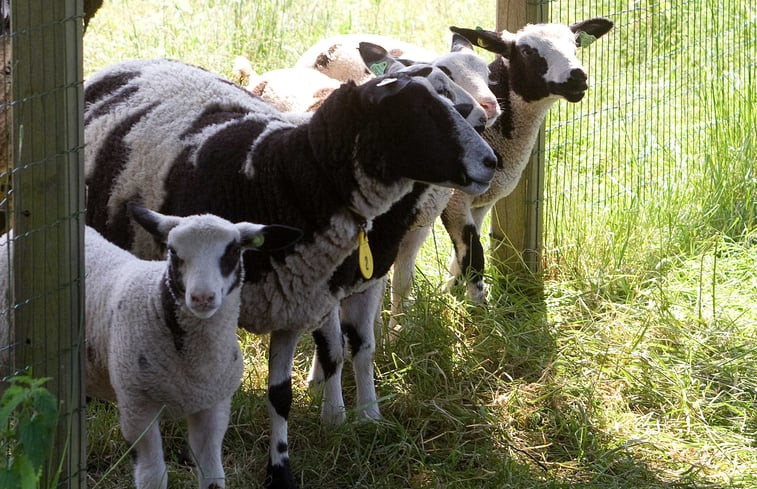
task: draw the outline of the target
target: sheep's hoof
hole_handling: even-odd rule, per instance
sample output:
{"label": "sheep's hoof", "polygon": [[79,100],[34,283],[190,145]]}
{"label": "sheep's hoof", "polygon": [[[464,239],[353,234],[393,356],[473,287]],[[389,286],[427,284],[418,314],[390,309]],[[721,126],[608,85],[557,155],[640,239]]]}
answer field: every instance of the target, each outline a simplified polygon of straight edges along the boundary
{"label": "sheep's hoof", "polygon": [[481,282],[469,282],[467,285],[467,289],[468,301],[472,303],[484,306],[487,304],[486,295],[487,297],[487,291],[485,285]]}
{"label": "sheep's hoof", "polygon": [[346,419],[346,411],[344,406],[334,406],[325,402],[322,407],[321,419],[323,426],[333,427],[338,426],[344,423]]}

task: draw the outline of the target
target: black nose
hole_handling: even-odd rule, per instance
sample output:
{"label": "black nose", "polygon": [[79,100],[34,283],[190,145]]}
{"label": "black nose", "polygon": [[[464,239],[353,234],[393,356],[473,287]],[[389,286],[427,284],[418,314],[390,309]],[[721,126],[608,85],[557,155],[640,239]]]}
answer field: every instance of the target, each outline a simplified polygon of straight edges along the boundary
{"label": "black nose", "polygon": [[587,79],[587,74],[581,69],[576,68],[571,71],[569,81],[576,82],[585,82]]}
{"label": "black nose", "polygon": [[494,169],[497,165],[497,160],[496,158],[492,158],[486,157],[488,158],[485,158],[483,163],[486,168]]}

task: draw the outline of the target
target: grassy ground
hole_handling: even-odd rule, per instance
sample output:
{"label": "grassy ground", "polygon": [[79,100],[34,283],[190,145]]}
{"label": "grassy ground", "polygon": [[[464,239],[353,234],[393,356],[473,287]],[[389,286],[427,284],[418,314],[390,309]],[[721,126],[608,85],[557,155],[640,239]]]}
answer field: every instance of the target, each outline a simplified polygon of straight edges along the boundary
{"label": "grassy ground", "polygon": [[[716,54],[710,79],[699,73],[697,89],[666,102],[676,90],[657,92],[649,79],[642,97],[617,90],[619,73],[639,72],[644,76],[679,72],[678,78],[664,81],[666,87],[686,86],[678,56],[687,46],[674,10],[659,11],[666,2],[627,11],[609,1],[586,12],[616,15],[618,41],[591,48],[583,57],[595,72],[597,97],[570,109],[561,103],[550,120],[558,135],[548,150],[548,166],[588,160],[584,166],[568,166],[548,180],[545,280],[500,275],[492,265],[487,271],[491,292],[488,308],[472,307],[454,295],[440,293],[449,246],[441,228],[423,249],[413,305],[394,344],[382,346],[376,357],[377,383],[384,420],[374,423],[349,422],[331,430],[320,426],[318,393],[309,391],[305,380],[313,344],[305,339],[296,358],[290,440],[293,468],[303,487],[420,488],[570,488],[757,487],[757,179],[754,168],[757,125],[754,65],[733,74],[733,41],[754,54],[755,20],[752,6],[697,0],[692,12],[718,13],[731,23],[711,28],[718,33],[719,48],[685,61],[690,64]],[[494,2],[279,1],[107,0],[85,37],[85,75],[116,60],[161,55],[182,59],[228,75],[234,55],[246,54],[260,70],[289,66],[308,45],[327,34],[364,31],[389,34],[444,50],[448,24],[493,27]],[[228,488],[258,488],[264,478],[268,439],[265,403],[266,339],[241,334],[248,367],[243,388],[236,394],[224,451]],[[131,488],[130,465],[113,406],[94,402],[88,407],[90,487]],[[192,473],[177,461],[184,434],[182,423],[167,421],[163,429],[172,487],[192,487]],[[618,182],[635,182],[643,190],[621,198],[606,198]],[[649,160],[637,156],[656,146],[662,171],[650,170]],[[698,113],[707,113],[697,136],[687,136]],[[348,373],[345,380],[347,405],[354,404],[354,385]],[[562,133],[559,124],[576,119],[571,133]],[[611,128],[598,139],[591,136],[599,125]],[[683,118],[666,114],[690,108]],[[577,114],[583,104],[590,117]]]}

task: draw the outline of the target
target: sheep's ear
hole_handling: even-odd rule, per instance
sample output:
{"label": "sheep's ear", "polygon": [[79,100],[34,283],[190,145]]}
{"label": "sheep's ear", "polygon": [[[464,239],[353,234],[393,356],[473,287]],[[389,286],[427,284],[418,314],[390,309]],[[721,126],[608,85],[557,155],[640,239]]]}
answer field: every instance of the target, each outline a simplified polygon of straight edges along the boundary
{"label": "sheep's ear", "polygon": [[127,211],[131,218],[157,239],[162,242],[166,241],[169,232],[180,223],[181,218],[173,216],[167,216],[148,209],[144,207],[140,204],[134,201],[127,202]]}
{"label": "sheep's ear", "polygon": [[299,229],[282,225],[260,225],[249,223],[239,223],[235,225],[239,229],[241,238],[241,244],[244,249],[249,249],[261,251],[273,251],[289,247],[294,244],[302,238],[303,232]]}
{"label": "sheep's ear", "polygon": [[484,30],[480,28],[472,29],[451,26],[449,30],[460,35],[469,41],[474,45],[486,50],[503,56],[509,58],[514,45],[513,41],[503,39],[499,32]]}
{"label": "sheep's ear", "polygon": [[[360,87],[361,91],[361,98],[366,106],[374,106],[379,104],[386,99],[394,96],[401,92],[406,86],[412,82],[412,76],[404,71],[391,75],[387,75],[374,80]],[[412,67],[407,69],[414,69]]]}
{"label": "sheep's ear", "polygon": [[458,52],[466,50],[473,50],[473,46],[470,40],[458,33],[453,33],[452,42],[450,52]]}
{"label": "sheep's ear", "polygon": [[576,43],[577,47],[586,47],[611,30],[614,24],[611,20],[601,17],[597,17],[575,23],[569,26],[572,32],[576,34]]}
{"label": "sheep's ear", "polygon": [[367,68],[376,76],[382,76],[396,71],[405,67],[405,65],[395,58],[391,57],[385,49],[379,45],[367,42],[360,42],[358,49],[361,56]]}

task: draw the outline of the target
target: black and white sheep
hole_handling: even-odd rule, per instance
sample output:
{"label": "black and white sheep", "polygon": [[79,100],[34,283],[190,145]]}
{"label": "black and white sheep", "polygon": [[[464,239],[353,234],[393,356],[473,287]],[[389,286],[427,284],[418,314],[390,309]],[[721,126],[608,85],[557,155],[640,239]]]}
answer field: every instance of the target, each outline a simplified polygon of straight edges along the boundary
{"label": "black and white sheep", "polygon": [[294,67],[270,71],[259,75],[254,74],[249,61],[242,57],[237,57],[234,70],[240,80],[246,79],[247,88],[282,111],[304,112],[314,110],[342,82],[352,81],[360,85],[376,76],[388,73],[389,65],[386,61],[367,62],[360,44],[375,46],[386,51],[390,59],[399,59],[406,65],[416,63],[428,63],[440,69],[459,86],[473,96],[485,111],[489,126],[500,115],[500,109],[495,97],[488,85],[489,70],[486,61],[476,54],[470,41],[458,34],[453,34],[449,53],[440,55],[385,36],[362,34],[347,34],[328,38],[316,44],[304,53]]}
{"label": "black and white sheep", "polygon": [[[91,227],[85,228],[86,350],[86,391],[88,396],[117,402],[121,432],[133,448],[135,456],[134,475],[138,489],[167,488],[167,475],[159,428],[160,414],[187,418],[190,450],[195,463],[200,489],[221,488],[226,485],[221,459],[222,441],[228,424],[231,398],[241,382],[243,361],[236,334],[243,274],[242,250],[253,249],[265,250],[270,242],[279,246],[300,236],[300,231],[280,226],[265,226],[243,222],[235,224],[213,215],[196,215],[188,217],[165,216],[136,205],[130,205],[131,216],[167,248],[167,259],[154,261],[142,260],[106,240]],[[0,253],[0,270],[2,277],[2,301],[7,301],[8,253]],[[4,329],[9,327],[5,316]],[[7,244],[6,235],[0,241]]]}
{"label": "black and white sheep", "polygon": [[[609,32],[613,25],[610,20],[598,17],[567,25],[555,23],[527,25],[515,33],[455,28],[451,30],[466,37],[473,43],[499,55],[489,66],[491,73],[490,87],[497,97],[503,113],[492,127],[486,129],[483,134],[497,155],[498,165],[491,186],[485,193],[474,196],[454,191],[442,215],[442,221],[453,242],[455,255],[451,262],[450,273],[453,278],[465,277],[468,297],[472,302],[482,302],[486,295],[483,279],[484,255],[480,237],[484,217],[496,202],[510,193],[515,188],[527,163],[540,128],[550,107],[561,98],[574,103],[583,98],[588,86],[586,71],[576,56],[576,50]],[[430,232],[433,220],[418,220],[416,229],[403,241],[392,278],[392,318],[396,318],[402,311],[412,283],[415,259],[423,242]]]}
{"label": "black and white sheep", "polygon": [[[233,220],[286,224],[304,230],[303,239],[294,247],[270,253],[246,252],[240,326],[256,333],[270,333],[268,406],[271,419],[271,439],[268,486],[294,487],[287,446],[287,420],[292,398],[291,371],[295,349],[301,335],[322,325],[344,296],[337,271],[357,273],[356,251],[360,237],[371,230],[375,218],[411,193],[419,180],[481,194],[488,186],[495,162],[494,153],[449,100],[439,95],[425,77],[437,70],[429,67],[412,68],[356,86],[348,82],[331,94],[306,122],[298,124],[247,91],[204,70],[166,59],[120,63],[95,74],[85,85],[85,175],[88,187],[88,222],[115,243],[146,258],[161,253],[156,241],[128,224],[124,204],[135,197],[166,214],[185,215],[208,212]],[[478,120],[485,115],[472,98],[466,109]]]}

